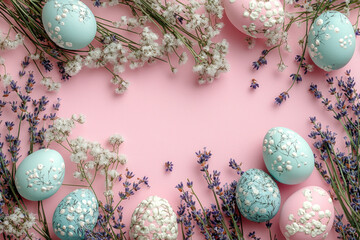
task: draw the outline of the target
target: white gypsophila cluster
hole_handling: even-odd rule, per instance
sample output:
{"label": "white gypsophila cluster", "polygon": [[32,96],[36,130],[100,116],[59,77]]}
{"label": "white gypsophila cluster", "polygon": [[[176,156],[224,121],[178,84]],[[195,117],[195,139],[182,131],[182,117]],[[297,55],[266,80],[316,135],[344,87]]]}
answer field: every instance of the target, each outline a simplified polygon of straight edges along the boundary
{"label": "white gypsophila cluster", "polygon": [[278,64],[278,71],[283,72],[287,67],[287,65],[286,65],[282,62]]}
{"label": "white gypsophila cluster", "polygon": [[283,34],[282,27],[280,26],[278,26],[273,29],[267,29],[264,35],[266,37],[266,41],[265,44],[269,47],[274,46],[283,38]]}
{"label": "white gypsophila cluster", "polygon": [[82,124],[85,122],[85,117],[82,115],[75,115],[75,114],[69,119],[67,119],[59,118],[55,120],[53,126],[46,131],[45,134],[45,141],[49,143],[53,141],[60,142],[60,143],[66,141],[66,139],[70,136],[71,132],[75,125],[75,122]]}
{"label": "white gypsophila cluster", "polygon": [[51,77],[43,77],[40,83],[46,87],[48,91],[58,91],[60,89],[61,85],[61,83],[53,81]]}
{"label": "white gypsophila cluster", "polygon": [[183,46],[183,42],[180,39],[176,38],[175,37],[173,34],[165,33],[167,34],[164,34],[162,42],[162,51],[165,53],[170,53],[175,52],[173,51],[181,46]]}
{"label": "white gypsophila cluster", "polygon": [[82,64],[83,60],[82,57],[79,55],[75,55],[73,59],[73,60],[67,62],[64,68],[66,73],[71,76],[73,76],[80,72],[81,68],[82,70],[83,62]]}
{"label": "white gypsophila cluster", "polygon": [[[219,76],[220,73],[228,71],[230,67],[224,56],[228,53],[228,43],[225,39],[221,42],[213,45],[205,47],[200,53],[200,58],[204,60],[197,63],[193,68],[194,72],[199,74],[199,78],[198,80],[199,84],[203,84],[207,82],[212,82],[215,78]],[[214,59],[212,62],[208,62],[207,59],[210,55]]]}
{"label": "white gypsophila cluster", "polygon": [[140,47],[138,50],[134,51],[129,54],[129,60],[131,61],[130,66],[131,69],[135,69],[143,66],[146,62],[150,62],[154,61],[154,58],[159,57],[163,54],[161,54],[161,49],[158,43],[157,44],[158,36],[156,33],[152,32],[150,28],[149,27],[145,27],[142,31],[140,35],[141,36],[140,43]]}
{"label": "white gypsophila cluster", "polygon": [[224,8],[223,8],[220,0],[209,0],[205,1],[205,8],[208,13],[213,15],[219,18],[220,20],[223,16],[223,14]]}
{"label": "white gypsophila cluster", "polygon": [[115,134],[109,137],[109,143],[112,145],[119,145],[123,143],[124,142],[124,138],[120,135],[119,134]]}
{"label": "white gypsophila cluster", "polygon": [[14,237],[19,238],[26,234],[29,229],[31,229],[36,222],[36,218],[34,214],[30,213],[28,213],[25,215],[21,209],[16,207],[13,213],[9,215],[6,215],[0,224],[0,234],[4,233],[11,236],[16,236]]}
{"label": "white gypsophila cluster", "polygon": [[168,22],[171,24],[176,24],[176,18],[174,17],[177,13],[178,14],[182,13],[184,9],[183,5],[176,3],[177,2],[167,1],[169,2],[165,2],[165,8],[162,12],[162,15],[166,20]]}
{"label": "white gypsophila cluster", "polygon": [[[2,81],[4,86],[5,87],[9,86],[12,80],[12,76],[9,74],[5,72],[2,76],[0,73],[0,81]],[[4,70],[5,68],[5,60],[4,58],[0,56],[0,66],[4,66]]]}
{"label": "white gypsophila cluster", "polygon": [[127,160],[125,155],[118,153],[119,146],[124,142],[123,137],[118,134],[115,134],[109,138],[109,143],[113,146],[113,150],[111,151],[105,148],[98,143],[94,142],[88,141],[81,137],[71,140],[69,143],[72,150],[72,153],[70,157],[71,161],[78,164],[78,171],[74,172],[74,177],[81,180],[85,178],[92,179],[92,170],[97,169],[101,169],[100,172],[101,174],[106,176],[106,183],[107,189],[105,193],[106,196],[110,196],[111,191],[110,191],[113,185],[113,181],[120,175],[117,170],[110,167],[117,165],[119,163],[123,165],[125,164]]}
{"label": "white gypsophila cluster", "polygon": [[16,34],[14,40],[11,39],[9,35],[3,36],[1,32],[0,33],[0,50],[9,50],[16,49],[19,45],[23,45],[24,37],[20,34]]}
{"label": "white gypsophila cluster", "polygon": [[[223,8],[220,0],[190,0],[188,4],[182,5],[175,1],[169,1],[153,0],[149,1],[137,0],[133,2],[134,6],[143,6],[145,13],[149,7],[153,11],[155,15],[159,14],[162,18],[160,25],[170,31],[164,31],[160,37],[155,33],[151,29],[147,24],[152,17],[151,15],[134,14],[134,17],[121,16],[118,21],[111,22],[113,27],[122,30],[127,30],[135,34],[139,35],[140,38],[135,45],[131,41],[121,44],[119,40],[115,37],[111,35],[106,35],[102,36],[102,47],[91,49],[87,55],[77,56],[65,65],[65,71],[68,75],[73,76],[79,72],[83,66],[92,68],[103,67],[109,64],[114,68],[111,70],[113,74],[111,81],[116,86],[115,93],[120,94],[125,93],[130,83],[126,81],[118,75],[124,72],[127,64],[131,70],[144,66],[145,63],[150,63],[160,58],[168,59],[172,71],[175,73],[176,69],[170,62],[169,54],[174,53],[177,55],[179,64],[185,64],[188,58],[185,52],[181,53],[177,52],[179,48],[184,46],[184,42],[192,53],[195,59],[195,64],[194,71],[200,75],[198,80],[200,83],[211,82],[221,73],[229,70],[229,66],[225,58],[227,51],[227,45],[226,40],[216,44],[212,39],[219,34],[223,24],[219,23],[215,24],[218,18],[222,18],[223,14]],[[109,6],[111,7],[121,3],[117,0],[108,0],[107,2],[103,2],[101,6],[105,7]],[[194,49],[197,43],[199,50]],[[188,37],[192,35],[196,37]]]}
{"label": "white gypsophila cluster", "polygon": [[134,211],[132,216],[129,234],[130,234],[130,239],[144,240],[151,239],[156,239],[173,240],[177,239],[178,232],[178,228],[177,224],[176,215],[167,200],[156,196],[151,196],[144,200],[140,203]]}
{"label": "white gypsophila cluster", "polygon": [[3,75],[0,74],[0,79],[3,83],[4,87],[5,87],[9,86],[12,80],[12,76],[10,74],[6,73]]}

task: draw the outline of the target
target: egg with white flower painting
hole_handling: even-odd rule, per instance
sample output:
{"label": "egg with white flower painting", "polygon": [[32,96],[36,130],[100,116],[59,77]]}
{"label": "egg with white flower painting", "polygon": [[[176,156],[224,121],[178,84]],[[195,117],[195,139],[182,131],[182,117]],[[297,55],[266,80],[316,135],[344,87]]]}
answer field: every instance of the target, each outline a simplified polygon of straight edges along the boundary
{"label": "egg with white flower painting", "polygon": [[177,219],[176,215],[171,206],[166,199],[161,198],[157,196],[150,196],[139,204],[134,211],[132,215],[130,229],[129,234],[131,239],[161,239],[176,240],[178,235],[178,228]]}
{"label": "egg with white flower painting", "polygon": [[82,2],[78,0],[49,0],[44,6],[42,12],[42,21],[45,31],[53,42],[57,45],[62,48],[73,50],[77,50],[85,47],[92,42],[96,34],[97,28],[96,21],[94,15],[88,7]]}
{"label": "egg with white flower painting", "polygon": [[249,169],[243,174],[237,184],[236,193],[236,202],[240,212],[242,216],[246,218],[251,221],[258,222],[265,222],[273,218],[276,214],[280,208],[281,198],[279,189],[277,185],[271,177],[263,171],[259,169]]}
{"label": "egg with white flower painting", "polygon": [[20,195],[28,200],[37,201],[43,200],[48,198],[57,192],[61,186],[64,178],[65,172],[65,166],[64,161],[61,155],[57,151],[50,149],[42,149],[37,151],[36,151],[26,157],[20,164],[17,168],[15,176],[15,185]]}
{"label": "egg with white flower painting", "polygon": [[92,231],[96,224],[99,214],[98,207],[98,203],[94,194],[91,190],[87,189],[78,189],[68,194],[60,203],[59,203],[54,212],[52,222],[53,229],[55,233],[60,239],[65,240],[80,240],[85,239],[85,234],[86,230]]}
{"label": "egg with white flower painting", "polygon": [[307,48],[311,58],[316,65],[326,71],[336,70],[345,66],[351,59],[354,53],[356,40],[353,27],[349,19],[342,13],[335,11],[328,11],[323,13],[318,17],[314,21],[310,28],[308,36],[308,43]]}
{"label": "egg with white flower painting", "polygon": [[311,174],[314,168],[314,155],[308,143],[297,133],[287,128],[281,127],[276,127],[269,130],[265,136],[263,142],[263,158],[266,166],[270,174],[278,181],[285,184],[297,184],[306,180]]}
{"label": "egg with white flower painting", "polygon": [[332,227],[335,215],[333,203],[332,199],[329,195],[326,190],[316,186],[309,186],[301,189],[292,194],[284,203],[280,215],[279,225],[282,233],[286,239],[293,240],[304,240],[308,239],[315,240],[325,239],[328,235]]}
{"label": "egg with white flower painting", "polygon": [[281,30],[282,24],[284,21],[284,13],[282,3],[278,0],[224,0],[223,3],[226,14],[231,23],[239,30],[249,36],[256,38],[270,38],[274,32],[278,32]]}

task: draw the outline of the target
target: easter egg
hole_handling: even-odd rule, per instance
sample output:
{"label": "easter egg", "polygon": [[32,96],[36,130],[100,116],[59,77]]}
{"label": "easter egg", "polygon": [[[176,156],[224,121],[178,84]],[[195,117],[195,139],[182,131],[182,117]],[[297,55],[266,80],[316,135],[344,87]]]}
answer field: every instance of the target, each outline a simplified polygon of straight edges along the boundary
{"label": "easter egg", "polygon": [[279,31],[284,21],[284,13],[282,3],[278,0],[224,0],[223,3],[225,12],[230,22],[239,30],[249,36],[256,38],[260,38],[269,37],[275,30]]}
{"label": "easter egg", "polygon": [[269,130],[265,136],[263,142],[263,157],[266,166],[270,174],[278,181],[285,184],[297,184],[306,180],[311,174],[314,168],[314,156],[310,147],[304,139],[297,133],[289,129],[281,127],[276,127]]}
{"label": "easter egg", "polygon": [[52,223],[53,229],[55,233],[60,239],[65,240],[80,240],[85,239],[85,231],[88,230],[92,231],[96,224],[99,213],[98,208],[98,203],[95,196],[91,190],[87,189],[78,189],[68,194],[59,204],[54,211]]}
{"label": "easter egg", "polygon": [[236,195],[236,202],[240,212],[242,216],[252,221],[257,222],[264,222],[269,220],[273,218],[276,214],[280,208],[281,198],[278,186],[270,176],[263,171],[258,169],[249,169],[243,174],[237,184]]}
{"label": "easter egg", "polygon": [[45,31],[53,42],[60,47],[71,50],[77,50],[85,47],[92,42],[95,36],[97,29],[96,21],[94,16],[90,9],[82,2],[78,0],[49,0],[44,6],[42,12],[42,21]]}
{"label": "easter egg", "polygon": [[311,58],[316,65],[326,71],[336,70],[345,66],[351,59],[354,53],[356,41],[353,26],[347,17],[342,13],[335,11],[328,11],[323,13],[318,17],[315,20],[309,30],[307,48]]}
{"label": "easter egg", "polygon": [[335,214],[332,200],[328,193],[322,188],[315,186],[310,186],[301,189],[291,195],[284,203],[280,215],[279,225],[282,233],[287,239],[294,240],[316,240],[325,239],[332,227]]}
{"label": "easter egg", "polygon": [[178,235],[177,217],[175,213],[170,205],[167,200],[156,196],[151,196],[144,200],[137,206],[132,215],[130,229],[129,234],[131,239],[161,239],[176,240]]}
{"label": "easter egg", "polygon": [[26,157],[20,164],[17,168],[15,176],[15,185],[20,195],[25,198],[32,201],[38,201],[43,200],[48,198],[57,192],[61,186],[64,178],[65,172],[65,166],[64,161],[61,155],[57,151],[50,149],[43,149],[36,151]]}

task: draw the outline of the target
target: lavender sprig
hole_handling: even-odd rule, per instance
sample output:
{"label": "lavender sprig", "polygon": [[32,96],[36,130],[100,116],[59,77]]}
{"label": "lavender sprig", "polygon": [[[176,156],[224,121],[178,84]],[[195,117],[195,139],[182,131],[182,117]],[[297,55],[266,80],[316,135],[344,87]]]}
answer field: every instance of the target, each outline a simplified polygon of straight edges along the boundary
{"label": "lavender sprig", "polygon": [[337,147],[337,134],[332,131],[327,127],[323,128],[320,122],[319,123],[314,116],[309,119],[313,125],[313,131],[308,135],[315,140],[314,147],[320,152],[320,161],[317,161],[315,165],[323,178],[331,187],[336,199],[340,202],[341,209],[344,215],[337,215],[335,221],[335,230],[339,233],[339,237],[346,239],[358,239],[360,236],[360,184],[359,150],[360,138],[359,139],[360,126],[359,121],[360,97],[355,87],[355,79],[351,76],[350,71],[346,71],[345,77],[336,78],[336,83],[333,77],[328,77],[326,81],[329,85],[329,93],[334,100],[334,102],[324,96],[315,84],[311,84],[309,90],[315,97],[321,101],[327,111],[331,112],[333,116],[343,128],[346,135],[344,139],[347,152],[341,152]]}
{"label": "lavender sprig", "polygon": [[[14,179],[16,171],[16,164],[22,156],[19,151],[25,148],[30,155],[36,149],[45,147],[44,138],[44,134],[52,127],[49,116],[56,117],[56,113],[59,109],[61,103],[57,103],[56,107],[49,111],[48,108],[50,102],[45,95],[37,99],[32,94],[36,81],[32,72],[27,72],[28,58],[25,58],[21,65],[21,69],[19,72],[19,79],[22,80],[18,82],[10,78],[6,77],[1,79],[4,86],[3,94],[0,100],[0,122],[1,126],[6,132],[2,137],[0,143],[0,219],[1,231],[4,239],[22,238],[26,237],[31,239],[34,232],[35,232],[44,239],[51,239],[42,201],[38,202],[38,214],[33,214],[27,210],[27,204],[18,193],[15,186]],[[2,115],[3,109],[7,109],[7,115]],[[19,82],[23,82],[25,86],[21,86]],[[24,131],[27,131],[26,137],[24,138]]]}

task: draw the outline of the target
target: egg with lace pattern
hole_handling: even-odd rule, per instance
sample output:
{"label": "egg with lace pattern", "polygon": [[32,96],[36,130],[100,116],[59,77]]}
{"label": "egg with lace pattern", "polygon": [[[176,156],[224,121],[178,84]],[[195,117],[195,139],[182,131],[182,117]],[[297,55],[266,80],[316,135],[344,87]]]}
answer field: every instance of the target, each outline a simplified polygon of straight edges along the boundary
{"label": "egg with lace pattern", "polygon": [[15,185],[20,195],[25,198],[32,201],[40,201],[48,198],[55,194],[61,186],[64,178],[65,172],[65,164],[61,154],[54,150],[50,149],[43,149],[36,151],[26,157],[20,164],[17,168],[15,176]]}
{"label": "egg with lace pattern", "polygon": [[96,224],[98,217],[99,213],[98,208],[98,203],[96,197],[92,191],[88,189],[77,189],[70,193],[63,199],[61,201],[56,208],[53,215],[52,224],[55,233],[60,239],[65,240],[80,240],[85,239],[85,231],[92,231]]}
{"label": "egg with lace pattern", "polygon": [[178,228],[177,219],[176,215],[171,206],[167,200],[156,196],[150,196],[139,204],[134,211],[132,215],[130,228],[129,235],[131,240],[140,239],[161,239],[176,240],[178,235]]}
{"label": "egg with lace pattern", "polygon": [[226,15],[231,23],[240,31],[249,36],[256,38],[270,38],[275,32],[279,32],[281,30],[282,24],[284,21],[284,13],[282,3],[278,0],[224,0],[223,4]]}
{"label": "egg with lace pattern", "polygon": [[53,42],[59,47],[71,50],[76,50],[84,48],[92,42],[96,34],[97,26],[94,14],[91,11],[84,3],[78,0],[49,0],[44,6],[42,12],[42,21],[45,31]]}

